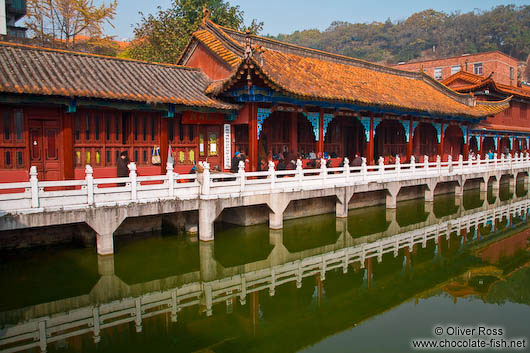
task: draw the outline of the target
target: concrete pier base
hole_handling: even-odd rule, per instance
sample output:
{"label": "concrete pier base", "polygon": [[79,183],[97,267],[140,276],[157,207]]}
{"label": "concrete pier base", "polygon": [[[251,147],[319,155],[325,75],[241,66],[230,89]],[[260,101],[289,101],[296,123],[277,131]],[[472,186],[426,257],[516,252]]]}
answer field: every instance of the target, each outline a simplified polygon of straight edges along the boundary
{"label": "concrete pier base", "polygon": [[283,212],[281,213],[276,213],[271,211],[270,213],[269,211],[269,228],[273,230],[283,229]]}
{"label": "concrete pier base", "polygon": [[386,200],[386,208],[393,209],[397,208],[397,197],[401,188],[401,184],[397,182],[393,182],[388,184],[386,187],[387,191]]}
{"label": "concrete pier base", "polygon": [[113,234],[114,233],[108,233],[106,234],[97,234],[97,242],[96,240],[97,247],[97,251],[98,255],[111,255],[114,253]]}
{"label": "concrete pier base", "polygon": [[223,209],[219,205],[215,200],[200,200],[199,205],[199,239],[202,241],[214,241],[214,223],[217,218]]}

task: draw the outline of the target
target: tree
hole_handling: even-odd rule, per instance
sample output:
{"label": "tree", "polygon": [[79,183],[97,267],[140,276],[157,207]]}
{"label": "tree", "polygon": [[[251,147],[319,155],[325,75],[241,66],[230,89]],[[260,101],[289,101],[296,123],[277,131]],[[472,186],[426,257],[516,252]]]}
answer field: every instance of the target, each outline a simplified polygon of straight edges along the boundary
{"label": "tree", "polygon": [[76,35],[85,34],[91,38],[103,38],[103,24],[108,24],[112,26],[112,21],[116,13],[117,0],[112,0],[109,5],[101,4],[99,7],[93,4],[93,0],[27,0],[27,18],[26,25],[33,34],[35,38],[43,43],[57,41],[64,42],[67,48],[75,45]]}
{"label": "tree", "polygon": [[141,21],[134,30],[135,38],[124,55],[135,59],[160,62],[175,63],[189,40],[193,32],[198,29],[204,15],[202,9],[207,8],[210,12],[210,18],[217,24],[238,30],[249,30],[254,33],[260,32],[264,24],[253,19],[249,27],[245,27],[243,19],[244,12],[237,6],[233,6],[222,0],[173,0],[172,5],[169,9],[163,10],[158,6],[158,13],[146,15],[140,13],[142,17]]}

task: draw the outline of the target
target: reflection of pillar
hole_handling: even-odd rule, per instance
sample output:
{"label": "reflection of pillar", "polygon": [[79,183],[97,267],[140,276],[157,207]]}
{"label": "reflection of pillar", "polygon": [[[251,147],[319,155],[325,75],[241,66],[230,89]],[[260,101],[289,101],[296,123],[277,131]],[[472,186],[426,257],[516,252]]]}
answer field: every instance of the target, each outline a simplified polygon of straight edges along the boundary
{"label": "reflection of pillar", "polygon": [[405,250],[405,256],[406,262],[405,260],[406,266],[409,269],[411,266],[411,259],[409,247],[406,247]]}
{"label": "reflection of pillar", "polygon": [[290,122],[291,122],[290,129],[290,149],[293,151],[298,155],[298,113],[296,111],[291,113],[291,117]]}
{"label": "reflection of pillar", "polygon": [[257,292],[253,292],[250,294],[251,306],[251,314],[252,330],[254,337],[256,334],[256,330],[258,322],[259,316],[259,293]]}
{"label": "reflection of pillar", "polygon": [[464,205],[463,201],[464,197],[463,196],[459,196],[455,195],[455,207],[456,205],[459,209],[459,212],[463,212],[464,210],[463,204]]}
{"label": "reflection of pillar", "polygon": [[98,272],[101,276],[110,275],[112,275],[111,276],[115,274],[114,267],[114,256],[112,255],[108,255],[104,256],[98,255]]}
{"label": "reflection of pillar", "polygon": [[437,255],[438,259],[440,259],[442,254],[442,237],[440,234],[437,238]]}
{"label": "reflection of pillar", "polygon": [[315,277],[317,289],[317,298],[318,306],[319,308],[321,304],[322,294],[323,285],[319,273],[316,273]]}
{"label": "reflection of pillar", "polygon": [[372,268],[372,258],[369,258],[366,260],[367,264],[367,288],[371,288],[372,280],[373,269]]}
{"label": "reflection of pillar", "polygon": [[216,261],[214,257],[214,242],[199,242],[200,267],[201,279],[202,281],[207,282],[215,280],[217,276],[217,265]]}

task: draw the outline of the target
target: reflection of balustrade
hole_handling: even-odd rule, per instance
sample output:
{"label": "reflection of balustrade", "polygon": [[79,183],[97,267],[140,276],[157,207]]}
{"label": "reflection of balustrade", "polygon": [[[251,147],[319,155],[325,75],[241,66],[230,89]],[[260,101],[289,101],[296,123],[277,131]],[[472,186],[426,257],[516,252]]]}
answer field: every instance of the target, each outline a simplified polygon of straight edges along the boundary
{"label": "reflection of balustrade", "polygon": [[[301,259],[240,274],[222,275],[217,278],[201,273],[203,277],[216,278],[212,280],[189,283],[173,289],[148,293],[135,298],[126,298],[108,303],[70,310],[66,313],[36,318],[12,327],[5,328],[1,331],[0,348],[10,353],[38,347],[45,352],[47,344],[67,338],[92,332],[95,343],[100,341],[100,330],[134,321],[137,332],[142,331],[142,321],[147,318],[170,312],[172,321],[176,322],[178,313],[183,308],[199,305],[205,307],[207,315],[211,315],[215,304],[225,302],[229,307],[234,298],[239,298],[241,304],[245,305],[247,295],[267,289],[272,297],[277,286],[293,281],[299,289],[302,285],[303,278],[319,275],[320,280],[325,280],[327,271],[341,268],[345,274],[350,266],[357,263],[364,269],[365,261],[375,258],[380,262],[384,254],[391,253],[398,257],[399,250],[405,248],[411,251],[416,244],[426,247],[428,241],[444,237],[448,238],[454,231],[459,236],[464,229],[468,234],[471,228],[494,223],[504,218],[509,220],[514,216],[526,216],[530,208],[530,200],[522,200],[510,204],[465,215],[458,218],[445,220],[439,223],[376,240],[306,257]],[[213,259],[200,259],[215,262],[212,252],[205,253]],[[200,272],[212,270],[212,266],[205,266]],[[347,233],[347,226],[341,230]]]}
{"label": "reflection of balustrade", "polygon": [[[86,178],[82,180],[48,181],[38,181],[36,167],[31,168],[29,182],[7,183],[0,183],[0,210],[34,213],[36,211],[64,209],[68,210],[132,203],[137,203],[164,200],[177,200],[230,196],[234,197],[257,192],[287,192],[295,190],[339,187],[377,182],[401,181],[426,178],[506,171],[512,172],[530,167],[530,155],[516,155],[491,159],[463,160],[462,156],[457,160],[418,163],[413,160],[407,164],[399,163],[388,165],[381,163],[375,166],[350,166],[345,158],[344,167],[326,168],[326,160],[322,160],[318,169],[274,170],[255,172],[245,172],[244,167],[237,174],[217,173],[210,173],[208,163],[200,164],[205,173],[195,174],[178,174],[173,172],[173,164],[167,164],[167,174],[155,176],[138,176],[136,172],[136,164],[130,163],[130,177],[94,179],[91,166],[86,166]],[[199,183],[203,184],[202,190]]]}

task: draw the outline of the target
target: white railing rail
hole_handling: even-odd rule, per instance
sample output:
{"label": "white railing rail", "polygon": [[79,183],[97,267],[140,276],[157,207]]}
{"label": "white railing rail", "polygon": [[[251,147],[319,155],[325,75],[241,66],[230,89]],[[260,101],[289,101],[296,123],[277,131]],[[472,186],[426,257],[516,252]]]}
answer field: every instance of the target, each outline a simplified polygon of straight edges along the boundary
{"label": "white railing rail", "polygon": [[0,210],[9,212],[18,210],[35,209],[72,208],[93,207],[171,199],[215,198],[224,195],[239,196],[249,193],[287,192],[291,191],[329,188],[373,182],[385,182],[453,175],[463,175],[481,172],[526,168],[530,168],[530,157],[528,153],[482,159],[478,156],[465,161],[461,155],[456,161],[449,157],[447,161],[442,161],[439,155],[434,162],[424,155],[422,163],[411,156],[410,163],[402,164],[398,156],[393,164],[385,164],[381,157],[376,165],[367,165],[366,159],[362,159],[360,165],[352,166],[346,157],[340,167],[327,167],[325,159],[321,159],[319,168],[303,169],[301,160],[296,161],[296,168],[291,170],[276,170],[272,160],[268,165],[268,169],[264,171],[246,172],[244,163],[240,162],[237,173],[221,173],[211,172],[208,162],[200,162],[202,172],[195,174],[178,174],[173,171],[173,163],[166,164],[166,174],[150,176],[138,176],[135,163],[129,163],[129,177],[107,178],[95,178],[93,168],[88,164],[85,169],[85,179],[79,180],[49,181],[39,181],[36,166],[31,166],[29,182],[0,183]]}

